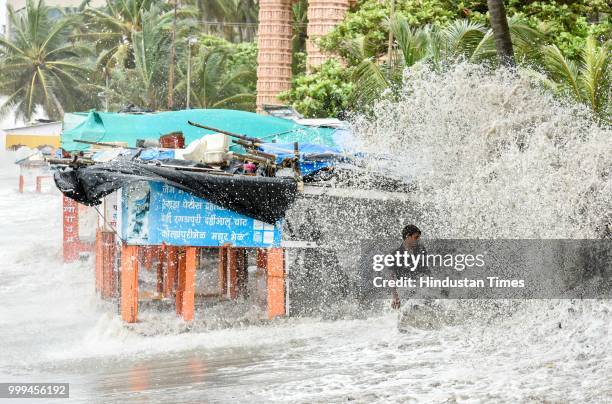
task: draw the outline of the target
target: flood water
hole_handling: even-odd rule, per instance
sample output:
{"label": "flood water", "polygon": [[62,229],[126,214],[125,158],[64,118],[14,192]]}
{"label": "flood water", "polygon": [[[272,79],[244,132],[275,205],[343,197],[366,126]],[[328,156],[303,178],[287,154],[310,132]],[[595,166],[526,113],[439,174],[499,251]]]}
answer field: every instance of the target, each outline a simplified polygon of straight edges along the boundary
{"label": "flood water", "polygon": [[240,326],[200,332],[172,333],[179,321],[165,316],[153,325],[160,335],[144,336],[122,325],[112,304],[100,302],[93,289],[93,262],[61,263],[61,197],[54,191],[17,193],[17,178],[11,156],[4,153],[0,193],[0,272],[1,276],[0,339],[4,345],[0,359],[1,381],[38,382],[70,382],[70,402],[229,402],[234,400],[312,402],[335,402],[353,400],[360,402],[414,401],[435,402],[459,401],[532,402],[609,401],[612,397],[612,305],[605,301],[537,301],[497,315],[489,309],[474,307],[482,316],[469,315],[463,324],[431,330],[413,329],[402,335],[396,330],[397,314],[390,311],[366,318],[326,321],[314,318],[286,319],[260,325]]}
{"label": "flood water", "polygon": [[[387,309],[355,316],[353,311],[329,321],[321,318],[287,318],[268,322],[242,321],[228,325],[188,329],[170,312],[165,314],[143,313],[139,327],[129,327],[120,322],[115,305],[99,300],[94,290],[93,261],[63,264],[61,258],[61,196],[51,188],[38,195],[30,189],[23,194],[17,192],[17,172],[11,152],[0,155],[0,342],[0,382],[70,382],[70,402],[139,402],[297,402],[301,403],[356,402],[599,402],[612,402],[612,302],[605,300],[540,300],[517,302],[444,302],[460,312],[460,321],[427,329],[415,325],[402,334],[397,329],[397,312]],[[582,210],[584,228],[567,228],[566,223],[577,223],[562,203],[574,203],[565,188],[554,189],[552,183],[581,188],[591,160],[573,165],[541,144],[537,161],[512,149],[498,160],[479,154],[477,139],[468,138],[471,132],[490,131],[482,123],[496,112],[469,104],[458,90],[449,98],[442,83],[437,87],[425,86],[412,92],[414,105],[406,101],[403,111],[388,110],[403,119],[385,120],[383,114],[369,125],[401,137],[411,125],[434,128],[438,141],[431,132],[404,142],[403,147],[419,146],[420,154],[409,174],[423,173],[422,190],[428,190],[432,202],[449,209],[426,212],[419,219],[437,237],[464,235],[512,237],[596,236],[585,231],[603,217],[602,207],[609,211],[609,194],[601,193],[601,177],[594,176],[588,185],[596,189],[589,208]],[[510,86],[510,97],[518,97],[517,108],[540,109],[546,120],[515,110],[507,104],[486,101],[508,112],[496,122],[497,134],[513,130],[511,121],[526,120],[523,127],[548,125],[554,136],[557,130],[581,134],[580,122],[573,127],[545,123],[563,118],[537,97],[532,99]],[[467,135],[462,138],[462,151],[476,156],[462,160],[467,169],[453,174],[451,167],[457,162],[440,157],[435,170],[417,166],[420,161],[435,161],[428,151],[448,151],[458,124]],[[571,152],[587,156],[610,146],[595,140],[586,149],[576,146]],[[497,92],[508,90],[494,78],[485,98],[495,98]],[[540,195],[522,192],[537,185],[538,177],[545,183]],[[439,112],[435,119],[418,114],[418,107]],[[198,318],[223,315],[206,309],[195,314]],[[473,199],[465,198],[459,188],[471,186]],[[464,105],[470,121],[459,117],[458,105]],[[472,86],[468,80],[461,89],[468,97]],[[547,158],[555,161],[554,170],[541,162]],[[439,92],[434,99],[424,92],[430,88]],[[449,77],[449,82],[461,84],[461,78]]]}

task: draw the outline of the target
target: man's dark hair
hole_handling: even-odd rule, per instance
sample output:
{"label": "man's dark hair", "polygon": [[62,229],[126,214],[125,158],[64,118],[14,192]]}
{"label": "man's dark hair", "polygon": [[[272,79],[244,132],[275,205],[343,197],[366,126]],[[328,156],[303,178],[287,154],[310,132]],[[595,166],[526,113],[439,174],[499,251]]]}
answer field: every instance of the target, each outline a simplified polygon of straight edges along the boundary
{"label": "man's dark hair", "polygon": [[402,239],[404,240],[408,237],[416,233],[421,234],[421,230],[416,226],[412,224],[405,226],[403,230],[402,231]]}

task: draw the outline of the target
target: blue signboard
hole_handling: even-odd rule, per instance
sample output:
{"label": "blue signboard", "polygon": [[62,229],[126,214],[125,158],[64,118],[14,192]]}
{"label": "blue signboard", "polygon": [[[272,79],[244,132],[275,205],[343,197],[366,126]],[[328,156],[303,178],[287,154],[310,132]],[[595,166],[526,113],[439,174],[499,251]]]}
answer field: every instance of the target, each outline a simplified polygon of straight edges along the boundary
{"label": "blue signboard", "polygon": [[228,244],[238,247],[280,247],[282,223],[268,224],[219,206],[163,183],[150,182],[148,183],[137,183],[123,189],[122,201],[122,238],[131,244],[146,245],[158,245],[163,244],[179,246],[217,246]]}

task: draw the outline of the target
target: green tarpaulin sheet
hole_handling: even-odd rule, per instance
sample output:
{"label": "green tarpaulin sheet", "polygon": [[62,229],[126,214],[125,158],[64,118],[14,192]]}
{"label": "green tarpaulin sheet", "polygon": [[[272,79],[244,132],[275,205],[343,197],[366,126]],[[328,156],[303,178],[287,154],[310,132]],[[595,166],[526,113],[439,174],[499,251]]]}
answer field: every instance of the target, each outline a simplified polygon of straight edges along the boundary
{"label": "green tarpaulin sheet", "polygon": [[74,142],[74,140],[82,140],[100,142],[127,142],[129,146],[135,146],[137,139],[158,139],[162,135],[177,131],[183,132],[186,145],[202,136],[213,132],[191,126],[186,121],[191,121],[239,134],[260,138],[267,142],[277,142],[281,143],[296,142],[335,146],[332,135],[334,130],[329,128],[319,128],[303,126],[289,120],[242,111],[218,109],[194,109],[190,110],[138,114],[124,113],[89,112],[85,120],[76,126],[66,125],[61,137],[61,147],[68,151],[86,150],[90,145]]}

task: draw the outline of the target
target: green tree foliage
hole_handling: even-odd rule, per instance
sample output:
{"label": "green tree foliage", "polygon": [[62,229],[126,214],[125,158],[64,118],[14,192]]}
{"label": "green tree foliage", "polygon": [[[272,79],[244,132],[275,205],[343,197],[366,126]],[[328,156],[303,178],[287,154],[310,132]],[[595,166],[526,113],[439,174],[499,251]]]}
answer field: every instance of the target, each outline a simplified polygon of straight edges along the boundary
{"label": "green tree foliage", "polygon": [[292,74],[303,74],[306,70],[306,49],[307,31],[308,17],[307,19],[308,4],[308,0],[300,0],[293,3],[292,8],[292,16],[293,22],[292,31]]}
{"label": "green tree foliage", "polygon": [[578,101],[587,105],[602,117],[609,121],[612,115],[611,94],[610,86],[612,82],[612,64],[610,60],[610,53],[612,49],[612,41],[608,41],[599,47],[595,39],[591,37],[586,40],[585,46],[582,50],[578,61],[567,58],[556,45],[549,45],[543,48],[544,58],[544,68],[548,76],[544,83],[561,93],[568,94]]}
{"label": "green tree foliage", "polygon": [[155,110],[164,105],[165,97],[167,93],[167,79],[171,42],[171,27],[172,21],[164,15],[158,5],[152,3],[148,9],[139,10],[140,28],[131,33],[131,41],[129,45],[133,56],[133,68],[121,64],[112,69],[111,80],[110,97],[112,104],[118,107],[128,104],[133,104]]}
{"label": "green tree foliage", "polygon": [[[459,59],[496,66],[495,46],[489,26],[487,0],[443,1],[417,0],[396,0],[394,17],[389,19],[392,1],[362,0],[332,32],[319,40],[322,48],[343,58],[348,64],[349,79],[353,84],[350,94],[335,94],[336,99],[350,98],[360,109],[384,93],[392,95],[396,84],[401,82],[403,69],[419,62],[433,64],[448,63]],[[549,86],[558,90],[566,87],[559,73],[550,68],[556,51],[558,66],[562,66],[561,59],[576,69],[567,69],[565,78],[572,77],[568,72],[593,71],[592,67],[586,68],[584,51],[597,44],[587,45],[587,38],[596,38],[596,42],[603,43],[612,36],[612,12],[610,3],[604,0],[554,1],[511,0],[506,2],[511,36],[517,63],[536,68],[545,64]],[[583,89],[577,99],[588,104],[600,114],[605,114],[606,108],[599,106],[602,102],[589,101]],[[590,75],[596,79],[590,86],[601,90],[606,88],[606,74]],[[609,52],[603,52],[599,70],[609,71]],[[302,95],[313,100],[309,104],[324,103],[314,93]],[[388,54],[387,43],[390,31],[394,39],[394,49]],[[334,86],[341,89],[345,83],[337,81]],[[590,100],[607,98],[600,95]],[[299,109],[301,105],[298,100],[294,105]],[[302,82],[297,78],[294,83]]]}
{"label": "green tree foliage", "polygon": [[[563,0],[540,1],[524,0],[510,0],[505,2],[508,16],[544,33],[548,43],[557,45],[568,57],[573,58],[578,56],[585,44],[587,37],[596,37],[602,42],[612,38],[612,4],[607,0],[579,0],[575,1]],[[389,32],[388,25],[384,23],[391,13],[391,0],[362,0],[333,31],[321,40],[322,47],[329,51],[335,51],[346,40],[364,37],[374,50],[380,54],[386,52],[386,42]],[[411,27],[417,27],[429,24],[437,26],[443,26],[456,19],[466,18],[472,21],[488,25],[487,8],[487,0],[395,0],[395,12],[406,18]]]}
{"label": "green tree foliage", "polygon": [[[0,94],[9,98],[1,107],[0,113],[16,109],[19,116],[30,118],[36,107],[41,106],[51,118],[60,118],[64,111],[84,110],[99,105],[104,98],[110,110],[117,110],[129,104],[133,104],[155,110],[164,109],[166,105],[174,13],[172,2],[161,0],[107,0],[102,7],[91,7],[85,3],[79,11],[65,18],[52,19],[51,9],[37,0],[28,0],[25,12],[10,12],[13,31],[9,39],[0,39]],[[188,49],[192,49],[191,68],[191,105],[198,107],[222,107],[254,110],[256,82],[257,48],[255,42],[232,43],[220,38],[202,34],[208,29],[206,25],[197,23],[198,16],[205,21],[238,22],[238,26],[228,25],[224,35],[234,40],[244,39],[246,30],[239,24],[256,22],[257,8],[254,0],[218,0],[211,2],[191,2],[201,6],[199,10],[186,2],[180,3],[177,14],[174,108],[186,107],[186,73],[189,54]],[[199,38],[195,46],[188,45],[188,38]]]}
{"label": "green tree foliage", "polygon": [[[542,32],[547,43],[556,45],[565,55],[571,59],[579,58],[589,36],[597,39],[601,42],[612,39],[612,3],[608,0],[560,0],[540,1],[510,0],[506,2],[508,15],[522,21],[529,26]],[[463,7],[469,18],[475,21],[486,22],[487,18],[486,0],[459,1],[458,6]]]}
{"label": "green tree foliage", "polygon": [[91,71],[88,67],[87,59],[88,47],[68,41],[68,36],[75,23],[75,17],[65,17],[58,20],[52,20],[49,14],[50,8],[45,5],[43,0],[27,0],[24,12],[17,13],[9,6],[8,11],[14,34],[9,38],[0,37],[0,93],[9,97],[0,107],[0,116],[6,115],[10,111],[15,110],[18,117],[30,120],[37,106],[42,106],[50,118],[55,119],[61,118],[65,110],[74,110],[78,108],[86,108],[94,103],[86,93],[96,89],[87,81]]}
{"label": "green tree foliage", "polygon": [[203,34],[208,35],[215,34],[221,36],[225,39],[231,41],[252,41],[254,36],[255,31],[254,26],[249,25],[257,22],[258,12],[257,2],[254,0],[189,0],[184,3],[197,6],[200,22],[201,20]]}
{"label": "green tree foliage", "polygon": [[[445,26],[428,25],[413,28],[404,16],[397,14],[386,22],[395,39],[395,46],[391,54],[379,59],[367,43],[367,39],[363,37],[344,42],[341,46],[342,51],[353,64],[350,77],[355,89],[351,97],[357,105],[367,105],[389,90],[393,93],[395,85],[401,83],[403,70],[419,62],[429,63],[435,66],[460,60],[466,60],[474,62],[487,62],[493,65],[497,62],[493,32],[482,24],[463,19],[456,20]],[[537,44],[540,35],[537,31],[517,21],[510,20],[510,29],[513,42],[517,55],[523,60],[530,60],[533,50],[533,44]]]}
{"label": "green tree foliage", "polygon": [[350,81],[350,71],[335,60],[329,60],[323,64],[309,75],[302,75],[295,78],[293,82],[292,89],[282,94],[280,98],[285,101],[292,103],[299,111],[307,117],[334,117],[350,108],[350,103],[353,85]]}
{"label": "green tree foliage", "polygon": [[[191,65],[190,108],[229,108],[255,110],[256,67],[257,49],[253,42],[234,44],[214,36],[202,35],[192,49]],[[167,91],[167,77],[171,35],[170,21],[165,25],[155,23],[155,18],[146,18],[150,25],[145,23],[143,31],[134,35],[135,65],[133,69],[122,67],[113,70],[110,93],[112,109],[118,109],[129,104],[133,104],[155,110],[164,108]],[[177,56],[175,96],[175,108],[186,108],[188,44],[183,41],[177,43]]]}
{"label": "green tree foliage", "polygon": [[[329,34],[320,40],[321,47],[328,51],[333,52],[340,48],[342,44],[348,40],[364,37],[366,42],[370,46],[373,53],[383,54],[386,50],[389,28],[385,22],[391,14],[391,0],[361,0],[355,9],[348,14],[344,21],[340,24]],[[464,16],[457,8],[452,0],[396,0],[395,13],[406,18],[409,24],[416,27],[428,24],[439,25],[446,25],[454,19]]]}
{"label": "green tree foliage", "polygon": [[[222,39],[209,36],[203,36],[196,47],[192,61],[191,93],[190,102],[192,108],[226,108],[250,110],[255,110],[256,65],[257,49],[254,43],[232,44]],[[176,89],[179,94],[186,94],[187,87],[186,67],[181,70],[181,79]]]}
{"label": "green tree foliage", "polygon": [[[174,13],[170,4],[159,0],[106,0],[105,6],[101,8],[87,7],[83,12],[83,18],[85,25],[80,37],[94,44],[98,57],[95,65],[105,69],[109,72],[116,66],[122,66],[126,68],[134,68],[136,64],[134,50],[134,35],[142,33],[145,25],[151,26],[150,21],[144,20],[154,18],[156,23],[166,26],[172,21]],[[194,9],[182,6],[176,14],[182,23],[198,14]],[[179,35],[185,35],[185,32],[179,32]]]}

